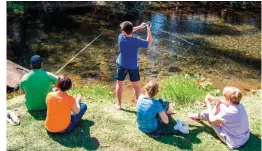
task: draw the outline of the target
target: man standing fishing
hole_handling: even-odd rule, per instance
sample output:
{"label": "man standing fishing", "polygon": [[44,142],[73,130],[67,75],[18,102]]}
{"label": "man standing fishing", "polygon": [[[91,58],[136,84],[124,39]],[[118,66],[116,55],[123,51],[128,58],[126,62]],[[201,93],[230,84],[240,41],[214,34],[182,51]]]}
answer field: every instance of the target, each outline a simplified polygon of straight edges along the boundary
{"label": "man standing fishing", "polygon": [[[152,37],[150,29],[150,25],[143,23],[141,25],[134,27],[130,21],[124,21],[124,22],[120,24],[120,25],[122,32],[119,36],[118,39],[118,44],[120,51],[120,53],[116,61],[117,65],[117,72],[115,77],[117,80],[116,86],[117,104],[115,104],[115,107],[120,110],[121,109],[122,97],[123,87],[125,78],[128,72],[130,80],[132,82],[132,86],[137,100],[140,94],[140,82],[139,84],[140,78],[138,62],[139,48],[148,48],[149,44],[150,46],[152,42]],[[146,27],[147,29],[147,38],[146,40],[133,37],[132,33],[138,30],[145,28]]]}

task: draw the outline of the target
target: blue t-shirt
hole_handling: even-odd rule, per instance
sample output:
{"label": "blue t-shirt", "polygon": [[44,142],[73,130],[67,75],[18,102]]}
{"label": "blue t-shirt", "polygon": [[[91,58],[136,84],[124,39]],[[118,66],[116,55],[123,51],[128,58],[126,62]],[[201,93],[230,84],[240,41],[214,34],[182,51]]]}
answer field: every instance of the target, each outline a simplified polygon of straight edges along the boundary
{"label": "blue t-shirt", "polygon": [[120,53],[116,61],[121,67],[128,69],[136,69],[138,66],[138,60],[139,48],[147,48],[148,46],[148,42],[149,41],[136,38],[131,37],[127,37],[122,34],[120,34],[118,38],[118,44],[120,52]]}
{"label": "blue t-shirt", "polygon": [[152,101],[148,96],[141,94],[138,99],[137,106],[137,118],[138,128],[142,131],[146,133],[150,133],[158,129],[158,120],[156,116],[159,113],[164,112],[164,110],[160,102],[152,97]]}

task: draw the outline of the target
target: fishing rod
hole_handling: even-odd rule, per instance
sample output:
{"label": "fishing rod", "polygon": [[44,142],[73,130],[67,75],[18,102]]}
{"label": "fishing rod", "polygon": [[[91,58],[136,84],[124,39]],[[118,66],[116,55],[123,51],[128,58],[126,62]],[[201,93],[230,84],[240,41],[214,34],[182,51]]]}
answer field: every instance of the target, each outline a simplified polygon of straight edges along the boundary
{"label": "fishing rod", "polygon": [[57,74],[64,68],[75,58],[84,50],[89,46],[97,39],[102,35],[102,33],[98,36],[88,44],[81,50],[73,57],[63,66],[55,73]]}

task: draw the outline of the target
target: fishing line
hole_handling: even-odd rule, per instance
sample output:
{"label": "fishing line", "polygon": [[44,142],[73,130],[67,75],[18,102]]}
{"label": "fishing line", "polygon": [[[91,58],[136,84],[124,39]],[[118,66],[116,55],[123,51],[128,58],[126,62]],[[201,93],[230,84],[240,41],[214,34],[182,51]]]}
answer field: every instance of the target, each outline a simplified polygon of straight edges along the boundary
{"label": "fishing line", "polygon": [[102,33],[98,36],[88,44],[81,50],[73,57],[62,67],[55,73],[57,74],[64,68],[75,58],[84,50],[89,46],[97,39],[102,35]]}
{"label": "fishing line", "polygon": [[[194,43],[190,42],[183,38],[182,38],[176,34],[162,30],[163,29],[156,29],[158,30],[171,35],[177,37],[179,39],[192,45],[194,45]],[[149,20],[146,24],[151,27],[151,23]]]}
{"label": "fishing line", "polygon": [[171,35],[176,37],[181,40],[186,42],[192,45],[194,45],[194,43],[190,42],[185,39],[180,37],[176,34],[171,33],[163,30],[161,29],[156,29],[158,30]]}

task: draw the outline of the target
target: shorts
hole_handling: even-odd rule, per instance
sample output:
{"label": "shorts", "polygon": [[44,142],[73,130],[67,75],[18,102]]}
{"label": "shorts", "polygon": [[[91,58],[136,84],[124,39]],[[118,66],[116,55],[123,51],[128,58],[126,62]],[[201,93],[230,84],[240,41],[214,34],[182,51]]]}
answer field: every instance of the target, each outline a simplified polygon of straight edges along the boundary
{"label": "shorts", "polygon": [[115,76],[115,80],[116,79],[120,81],[124,81],[128,72],[129,76],[129,78],[131,82],[135,82],[140,81],[139,67],[138,67],[135,69],[128,69],[121,67],[118,63],[117,66],[117,72]]}

